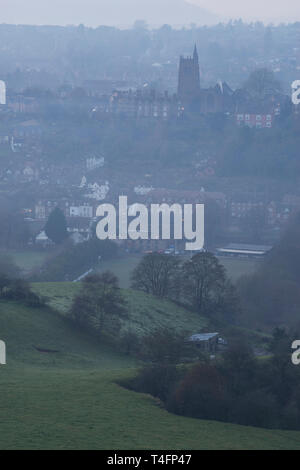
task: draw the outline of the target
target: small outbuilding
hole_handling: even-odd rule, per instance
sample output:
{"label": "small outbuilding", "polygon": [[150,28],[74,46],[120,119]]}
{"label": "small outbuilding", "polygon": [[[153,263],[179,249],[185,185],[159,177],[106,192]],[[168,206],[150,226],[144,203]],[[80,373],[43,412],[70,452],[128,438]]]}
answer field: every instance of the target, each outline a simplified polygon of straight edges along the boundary
{"label": "small outbuilding", "polygon": [[250,258],[263,258],[268,252],[272,250],[272,246],[264,245],[242,244],[235,244],[233,243],[218,249],[216,251],[217,256],[229,257]]}
{"label": "small outbuilding", "polygon": [[223,343],[225,341],[220,337],[219,333],[203,333],[201,334],[195,334],[189,337],[188,341],[191,342],[195,343],[202,351],[210,353],[214,353],[217,352],[219,345]]}
{"label": "small outbuilding", "polygon": [[53,243],[47,236],[45,232],[46,231],[41,231],[35,238],[35,242],[36,244],[44,247],[48,246],[53,245]]}

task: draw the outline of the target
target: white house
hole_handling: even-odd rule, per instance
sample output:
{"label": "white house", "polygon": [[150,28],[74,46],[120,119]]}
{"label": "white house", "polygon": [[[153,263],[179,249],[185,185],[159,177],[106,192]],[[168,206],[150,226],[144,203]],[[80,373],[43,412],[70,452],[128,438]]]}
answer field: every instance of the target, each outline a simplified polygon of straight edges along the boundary
{"label": "white house", "polygon": [[89,205],[82,205],[78,206],[70,206],[70,217],[83,217],[92,218],[93,216],[93,207]]}
{"label": "white house", "polygon": [[86,167],[87,171],[91,171],[97,168],[103,167],[104,165],[105,160],[104,157],[96,158],[94,155],[93,157],[87,158],[86,161]]}
{"label": "white house", "polygon": [[45,232],[46,231],[42,231],[36,236],[35,240],[36,244],[43,245],[43,246],[52,245],[53,243],[47,236]]}
{"label": "white house", "polygon": [[85,197],[93,199],[98,200],[98,201],[106,199],[106,197],[109,191],[109,183],[107,182],[106,181],[104,185],[99,185],[98,183],[90,184],[88,186],[89,191],[90,189],[90,193],[86,194],[85,193]]}

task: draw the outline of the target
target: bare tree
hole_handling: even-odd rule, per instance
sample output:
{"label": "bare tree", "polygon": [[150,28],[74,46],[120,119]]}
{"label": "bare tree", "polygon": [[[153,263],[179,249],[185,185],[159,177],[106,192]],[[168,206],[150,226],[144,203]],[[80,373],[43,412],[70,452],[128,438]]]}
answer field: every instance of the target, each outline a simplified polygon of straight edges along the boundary
{"label": "bare tree", "polygon": [[171,295],[173,285],[179,266],[179,261],[177,257],[170,255],[155,253],[153,254],[146,255],[135,269],[132,275],[132,288],[134,289],[141,290],[159,297],[163,298]]}
{"label": "bare tree", "polygon": [[183,286],[183,294],[187,302],[192,303],[199,313],[208,314],[214,305],[215,306],[220,303],[220,294],[223,293],[226,285],[226,275],[225,268],[221,265],[216,257],[212,253],[203,252],[195,255],[188,261],[184,264],[182,280]]}
{"label": "bare tree", "polygon": [[95,274],[87,277],[82,284],[82,290],[74,299],[70,312],[70,316],[78,325],[97,333],[104,334],[112,336],[116,336],[120,329],[120,318],[126,314],[126,302],[122,295],[121,291],[118,285],[118,279],[110,272],[106,272],[102,274]]}

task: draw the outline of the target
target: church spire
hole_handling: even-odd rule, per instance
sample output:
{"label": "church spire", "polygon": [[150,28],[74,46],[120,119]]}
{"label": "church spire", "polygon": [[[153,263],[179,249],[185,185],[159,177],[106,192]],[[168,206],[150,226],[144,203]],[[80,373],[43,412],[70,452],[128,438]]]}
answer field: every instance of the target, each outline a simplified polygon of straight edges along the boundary
{"label": "church spire", "polygon": [[197,63],[199,59],[198,56],[197,45],[195,44],[193,56],[194,61],[197,61]]}
{"label": "church spire", "polygon": [[178,85],[178,95],[181,101],[192,101],[199,97],[200,89],[200,79],[199,62],[197,48],[195,44],[193,56],[194,57],[188,56],[188,58],[181,57],[180,60],[179,72]]}

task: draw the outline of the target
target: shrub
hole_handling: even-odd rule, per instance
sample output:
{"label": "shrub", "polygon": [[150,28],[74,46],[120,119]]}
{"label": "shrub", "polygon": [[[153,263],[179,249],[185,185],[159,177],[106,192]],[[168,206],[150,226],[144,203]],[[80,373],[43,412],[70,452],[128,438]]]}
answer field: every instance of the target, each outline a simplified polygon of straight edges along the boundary
{"label": "shrub", "polygon": [[69,317],[80,327],[82,327],[97,335],[105,336],[116,341],[119,337],[119,333],[121,326],[120,318],[127,316],[126,302],[118,285],[118,280],[111,271],[106,273],[88,276],[82,283],[82,287],[81,291],[75,298],[69,312]]}
{"label": "shrub", "polygon": [[176,364],[182,361],[185,357],[190,356],[194,351],[190,343],[186,343],[186,334],[182,332],[178,333],[170,328],[159,328],[150,333],[141,340],[140,358],[146,361],[149,361],[155,364]]}
{"label": "shrub", "polygon": [[45,305],[45,299],[32,292],[29,283],[22,279],[17,279],[10,282],[5,291],[3,295],[7,300],[21,301],[25,303],[27,306],[35,308],[41,307]]}
{"label": "shrub", "polygon": [[164,401],[168,400],[169,397],[179,378],[180,374],[175,365],[150,365],[142,368],[139,372],[137,376],[131,383],[131,387],[136,391],[144,393],[148,393]]}
{"label": "shrub", "polygon": [[274,428],[278,427],[280,422],[279,417],[279,408],[274,396],[264,390],[255,390],[237,398],[232,403],[232,407],[229,419],[232,422],[239,424],[267,428]]}
{"label": "shrub", "polygon": [[139,337],[132,331],[128,330],[122,334],[120,338],[119,345],[121,352],[127,355],[138,355],[141,347],[141,342]]}
{"label": "shrub", "polygon": [[174,392],[172,399],[169,403],[169,410],[178,414],[195,418],[225,421],[227,420],[229,409],[229,399],[226,390],[225,382],[222,376],[217,369],[217,368],[208,364],[197,364],[186,374]]}

